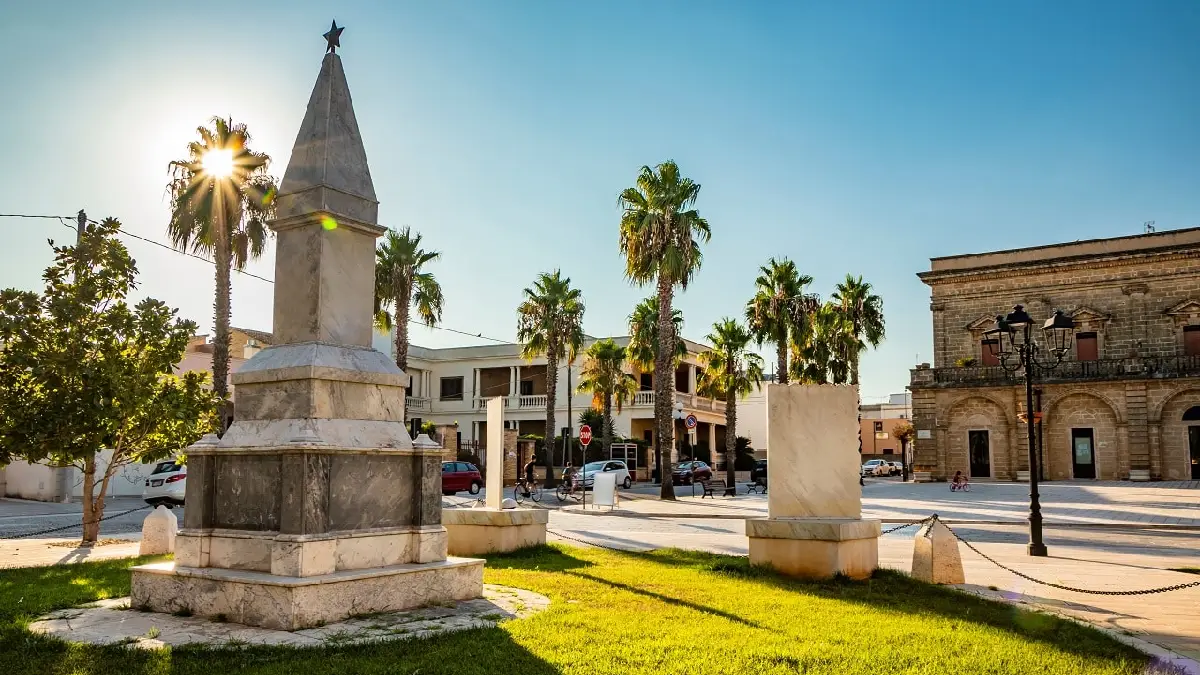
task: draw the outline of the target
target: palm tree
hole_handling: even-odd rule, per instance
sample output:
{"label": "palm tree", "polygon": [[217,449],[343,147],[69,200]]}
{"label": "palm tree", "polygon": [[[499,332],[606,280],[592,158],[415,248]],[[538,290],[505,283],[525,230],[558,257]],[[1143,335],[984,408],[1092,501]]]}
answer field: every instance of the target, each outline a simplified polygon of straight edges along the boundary
{"label": "palm tree", "polygon": [[551,273],[542,273],[535,281],[532,287],[524,289],[525,299],[518,308],[518,325],[517,336],[522,346],[521,356],[529,362],[541,354],[546,356],[546,386],[547,396],[545,429],[546,447],[547,487],[556,485],[553,468],[553,441],[556,432],[555,413],[557,391],[558,363],[563,359],[572,364],[583,341],[582,320],[585,309],[580,291],[571,287],[569,278],[562,276],[558,269]]}
{"label": "palm tree", "polygon": [[661,498],[675,500],[673,486],[665,478],[671,473],[676,457],[672,412],[673,402],[673,378],[661,376],[670,370],[676,347],[672,306],[676,286],[685,289],[702,263],[700,244],[709,241],[711,234],[708,222],[693,208],[701,186],[681,174],[675,161],[667,161],[654,168],[643,165],[635,186],[620,192],[618,203],[622,210],[619,240],[620,249],[626,259],[626,276],[637,285],[656,284],[659,310],[658,323],[659,344],[655,362],[655,438],[659,445],[669,449],[663,465]]}
{"label": "palm tree", "polygon": [[746,316],[749,328],[759,347],[768,342],[775,344],[777,358],[776,381],[781,384],[787,384],[789,375],[788,362],[789,346],[802,342],[809,327],[809,317],[815,309],[815,299],[804,295],[804,287],[812,283],[812,277],[799,273],[794,262],[786,258],[779,260],[771,258],[766,265],[760,267],[760,274],[756,281],[756,291],[754,297],[747,303]]}
{"label": "palm tree", "polygon": [[274,217],[276,180],[267,173],[271,157],[249,148],[251,137],[244,124],[236,124],[231,120],[214,116],[211,127],[200,126],[197,130],[199,140],[188,143],[186,158],[170,162],[167,189],[171,202],[171,214],[167,230],[173,245],[178,250],[211,257],[215,264],[214,338],[213,343],[213,388],[221,400],[228,400],[231,297],[231,269],[243,270],[248,262],[262,256],[269,234],[266,223]]}
{"label": "palm tree", "polygon": [[910,465],[908,449],[916,435],[916,431],[912,424],[907,422],[893,428],[892,432],[893,436],[900,442],[901,448],[902,481],[907,482],[910,470]]}
{"label": "palm tree", "polygon": [[737,403],[738,398],[746,396],[758,387],[763,378],[763,359],[748,349],[754,338],[750,331],[731,318],[725,318],[713,325],[713,331],[706,337],[713,349],[700,354],[700,360],[704,367],[701,378],[700,390],[704,395],[725,400],[725,448],[727,475],[726,484],[733,487],[736,483],[735,478]]}
{"label": "palm tree", "polygon": [[[644,372],[653,372],[659,346],[658,333],[659,322],[658,301],[657,297],[651,297],[643,300],[636,306],[628,319],[629,323],[630,340],[627,357]],[[676,339],[674,353],[673,368],[687,354],[686,344],[680,337],[683,325],[683,316],[680,310],[672,309],[671,321]]]}
{"label": "palm tree", "polygon": [[622,410],[624,404],[632,400],[637,390],[637,385],[624,369],[627,353],[626,348],[619,346],[611,338],[594,342],[586,352],[585,359],[577,389],[580,391],[592,393],[594,398],[599,400],[603,414],[603,447],[606,451],[611,448],[614,433],[612,411],[614,402],[618,413]]}
{"label": "palm tree", "polygon": [[861,276],[856,278],[848,273],[845,280],[837,285],[832,299],[849,323],[849,329],[854,345],[848,356],[850,384],[859,385],[859,366],[861,353],[869,346],[874,349],[881,343],[885,335],[885,329],[881,297],[874,294],[871,284],[864,282]]}
{"label": "palm tree", "polygon": [[791,377],[801,382],[811,384],[843,384],[848,380],[849,356],[855,345],[851,336],[851,324],[837,306],[827,301],[817,309],[810,319],[809,328],[805,333],[801,342],[792,346]]}
{"label": "palm tree", "polygon": [[441,319],[444,302],[442,290],[433,274],[424,270],[425,265],[440,258],[440,252],[421,249],[422,236],[407,226],[398,231],[389,229],[376,251],[375,284],[375,322],[378,329],[385,332],[395,329],[395,361],[400,370],[407,370],[409,317],[411,308],[415,307],[417,314],[426,325],[433,326]]}

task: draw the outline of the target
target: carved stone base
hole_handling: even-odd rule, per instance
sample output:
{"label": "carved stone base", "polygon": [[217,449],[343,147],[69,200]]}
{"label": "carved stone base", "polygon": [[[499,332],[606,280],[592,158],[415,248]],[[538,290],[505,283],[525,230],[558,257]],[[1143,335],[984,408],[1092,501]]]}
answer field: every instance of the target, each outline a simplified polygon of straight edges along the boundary
{"label": "carved stone base", "polygon": [[749,560],[752,565],[772,568],[785,575],[811,579],[827,579],[840,574],[856,579],[866,579],[878,566],[878,540],[881,529],[880,520],[801,518],[783,518],[779,519],[747,519],[746,530],[749,540]]}
{"label": "carved stone base", "polygon": [[541,509],[449,509],[442,512],[443,523],[448,535],[448,550],[451,555],[479,555],[488,553],[507,552],[529,547],[545,544],[546,540],[549,511]]}
{"label": "carved stone base", "polygon": [[173,563],[160,563],[136,567],[132,569],[131,608],[164,613],[187,612],[197,616],[221,617],[231,622],[282,630],[297,630],[339,621],[357,615],[410,609],[430,604],[483,597],[483,560],[478,559],[451,558],[439,562],[400,565],[306,577],[287,577],[258,572],[213,568],[178,567]]}

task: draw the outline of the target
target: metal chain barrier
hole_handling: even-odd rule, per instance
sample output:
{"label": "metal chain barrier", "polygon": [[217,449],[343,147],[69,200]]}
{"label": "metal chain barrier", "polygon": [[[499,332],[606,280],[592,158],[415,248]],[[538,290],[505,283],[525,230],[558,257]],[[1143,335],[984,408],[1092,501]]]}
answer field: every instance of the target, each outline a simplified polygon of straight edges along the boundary
{"label": "metal chain barrier", "polygon": [[[1099,590],[1078,588],[1038,579],[1001,563],[981,551],[947,525],[942,522],[955,538],[976,554],[1000,568],[1030,582],[1062,590],[1084,594],[1111,596],[1131,596],[1157,594],[1195,587],[1200,587],[1200,581],[1196,581],[1155,588],[1138,590]],[[936,514],[930,517],[931,520],[939,520]]]}
{"label": "metal chain barrier", "polygon": [[880,536],[892,533],[916,525],[922,525],[937,518],[937,514],[934,514],[925,518],[904,524],[881,531]]}
{"label": "metal chain barrier", "polygon": [[552,530],[548,528],[547,532],[560,538],[582,544],[612,551],[625,553],[629,553],[633,549],[626,549],[582,539],[564,534],[556,530]]}
{"label": "metal chain barrier", "polygon": [[47,534],[64,531],[76,528],[81,528],[86,524],[93,524],[114,519],[139,511],[145,510],[151,508],[150,504],[134,508],[85,523],[83,522],[75,523],[65,526],[24,533],[13,535],[0,536],[0,540],[12,540],[31,537],[36,537]]}

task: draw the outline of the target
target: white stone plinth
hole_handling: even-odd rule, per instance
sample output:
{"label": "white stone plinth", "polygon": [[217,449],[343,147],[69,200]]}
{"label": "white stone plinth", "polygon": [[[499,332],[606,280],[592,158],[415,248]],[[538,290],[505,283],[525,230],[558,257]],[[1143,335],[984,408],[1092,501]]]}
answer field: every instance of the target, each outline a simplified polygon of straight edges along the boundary
{"label": "white stone plinth", "polygon": [[443,512],[443,523],[448,534],[448,550],[451,555],[465,556],[511,551],[545,544],[546,540],[549,511],[541,509],[448,509]]}
{"label": "white stone plinth", "polygon": [[878,540],[881,530],[880,521],[848,518],[767,518],[769,519],[746,519],[746,533],[749,539],[749,560],[752,565],[768,567],[786,575],[811,579],[826,579],[840,574],[856,579],[868,578],[878,566]]}
{"label": "white stone plinth", "polygon": [[1150,481],[1150,471],[1147,469],[1131,469],[1129,479],[1132,481]]}
{"label": "white stone plinth", "polygon": [[297,630],[339,621],[358,615],[404,610],[432,604],[477,598],[483,595],[483,559],[449,558],[441,561],[421,564],[409,564],[341,572],[311,577],[284,577],[261,572],[213,568],[178,567],[172,562],[133,567],[130,604],[133,608],[167,613],[188,612],[195,616],[220,617],[231,622],[282,630]]}
{"label": "white stone plinth", "polygon": [[958,548],[958,541],[946,526],[937,519],[922,526],[915,536],[911,571],[911,575],[918,580],[938,584],[965,584],[964,572]]}
{"label": "white stone plinth", "polygon": [[858,483],[860,467],[857,387],[825,385],[770,385],[766,386],[768,440],[771,465],[771,483],[768,495],[768,509],[770,518],[859,518],[861,514],[861,490]]}
{"label": "white stone plinth", "polygon": [[1029,482],[1030,478],[1030,472],[1027,470],[1018,470],[1016,473],[1016,482]]}
{"label": "white stone plinth", "polygon": [[178,520],[171,510],[159,504],[143,521],[142,538],[139,547],[139,555],[157,555],[173,553],[175,549],[176,536],[178,528]]}

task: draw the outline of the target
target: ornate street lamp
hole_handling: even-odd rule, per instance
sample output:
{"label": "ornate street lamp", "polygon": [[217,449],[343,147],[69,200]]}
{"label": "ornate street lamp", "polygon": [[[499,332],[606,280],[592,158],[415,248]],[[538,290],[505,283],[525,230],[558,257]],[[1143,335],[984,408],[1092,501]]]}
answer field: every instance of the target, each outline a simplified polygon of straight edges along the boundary
{"label": "ornate street lamp", "polygon": [[1036,420],[1033,411],[1033,383],[1035,371],[1048,372],[1058,366],[1069,352],[1075,329],[1075,322],[1058,309],[1041,327],[1045,345],[1038,344],[1033,327],[1033,320],[1021,305],[1016,305],[1008,315],[996,317],[997,328],[984,332],[991,353],[999,359],[1001,367],[1008,372],[1023,371],[1026,388],[1026,411],[1025,420],[1027,424],[1030,492],[1030,540],[1027,548],[1029,556],[1047,556],[1047,550],[1042,537],[1042,519],[1038,488],[1039,470],[1034,425]]}

